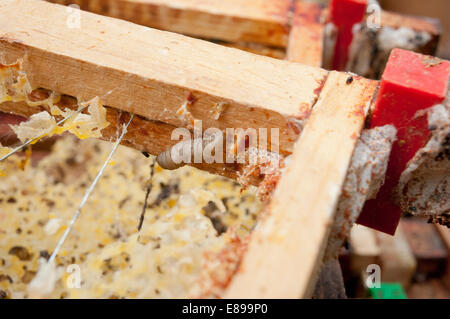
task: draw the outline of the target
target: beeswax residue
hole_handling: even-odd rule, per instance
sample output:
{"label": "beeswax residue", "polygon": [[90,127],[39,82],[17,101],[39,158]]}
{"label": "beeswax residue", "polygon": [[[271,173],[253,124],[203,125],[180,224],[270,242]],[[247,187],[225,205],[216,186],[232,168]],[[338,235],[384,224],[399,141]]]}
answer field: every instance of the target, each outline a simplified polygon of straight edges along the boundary
{"label": "beeswax residue", "polygon": [[[0,103],[8,101],[19,102],[25,102],[31,106],[41,106],[49,110],[52,113],[45,111],[32,115],[29,120],[18,125],[11,125],[11,127],[21,141],[24,142],[30,139],[38,139],[46,136],[50,136],[68,131],[74,134],[81,139],[85,139],[91,137],[97,138],[101,137],[101,130],[107,127],[109,124],[106,120],[106,110],[101,103],[100,98],[96,97],[87,102],[78,103],[79,109],[87,106],[88,114],[83,114],[71,109],[60,110],[56,104],[60,100],[61,94],[54,92],[50,92],[48,98],[38,101],[34,101],[31,97],[33,89],[28,80],[26,73],[22,71],[22,61],[20,60],[15,63],[10,65],[0,64]],[[57,121],[54,116],[58,116],[69,119],[61,125],[57,126]]]}
{"label": "beeswax residue", "polygon": [[[0,292],[10,298],[50,297],[55,298],[67,298],[84,297],[88,298],[135,297],[163,298],[210,297],[218,296],[235,271],[245,247],[248,230],[254,226],[261,206],[253,189],[242,192],[237,182],[188,167],[173,171],[166,171],[157,166],[147,209],[147,214],[141,233],[136,232],[145,194],[145,187],[149,173],[149,160],[134,150],[120,146],[115,156],[115,165],[109,166],[87,203],[55,262],[55,270],[48,273],[49,266],[41,261],[48,258],[67,225],[88,186],[94,177],[111,147],[110,143],[92,139],[81,141],[71,136],[65,136],[56,143],[51,154],[39,162],[35,168],[27,167],[23,171],[12,165],[0,184],[0,279]],[[80,288],[74,286],[79,274]],[[17,158],[13,157],[6,160],[6,165]]]}

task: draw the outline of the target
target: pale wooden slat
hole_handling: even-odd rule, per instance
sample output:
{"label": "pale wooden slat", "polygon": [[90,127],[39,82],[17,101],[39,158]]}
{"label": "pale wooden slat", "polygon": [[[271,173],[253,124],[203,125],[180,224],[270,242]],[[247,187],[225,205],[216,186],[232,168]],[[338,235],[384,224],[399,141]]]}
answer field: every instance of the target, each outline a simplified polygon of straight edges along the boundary
{"label": "pale wooden slat", "polygon": [[242,41],[259,43],[286,48],[289,30],[289,15],[291,0],[211,0],[205,1],[189,0],[79,0],[49,0],[49,1],[62,4],[80,4],[81,9],[104,15],[127,20],[146,26],[207,39],[214,39],[235,42]]}
{"label": "pale wooden slat", "polygon": [[[171,134],[175,127],[165,123],[147,120],[141,117],[135,117],[130,126],[121,144],[131,147],[142,152],[147,152],[153,155],[157,155],[163,152],[178,142],[171,140]],[[106,116],[109,126],[103,130],[101,139],[108,141],[115,140],[122,124],[129,118],[129,113],[112,108],[106,106]],[[212,164],[203,163],[193,164],[193,166],[217,175],[228,177],[233,179],[237,179],[239,173],[243,174],[244,165],[212,163]],[[6,102],[0,104],[0,111],[25,117],[29,117],[34,114],[41,112],[44,108],[37,106],[32,107],[23,102]],[[65,97],[58,105],[62,109],[68,108],[73,109],[77,108],[76,98]],[[251,177],[249,182],[254,185],[258,185],[262,179],[255,177]]]}
{"label": "pale wooden slat", "polygon": [[366,113],[377,87],[377,82],[356,78],[349,85],[347,74],[332,72],[326,82],[321,95],[301,136],[297,143],[289,166],[281,178],[268,208],[268,214],[254,232],[246,254],[225,295],[229,298],[286,298],[309,297],[316,281],[329,231],[334,219],[334,213],[356,143],[364,122]]}
{"label": "pale wooden slat", "polygon": [[350,263],[350,270],[355,277],[361,277],[365,280],[368,274],[367,271],[367,267],[372,264],[380,265],[380,252],[381,254],[380,246],[377,240],[376,231],[367,227],[355,224],[350,231],[349,242],[351,250]]}
{"label": "pale wooden slat", "polygon": [[389,27],[397,29],[401,27],[410,28],[416,31],[422,31],[430,33],[433,36],[437,36],[441,33],[439,20],[435,19],[422,17],[405,15],[393,12],[383,10],[381,13],[381,27]]}
{"label": "pale wooden slat", "polygon": [[290,61],[297,62],[313,66],[320,67],[322,66],[323,47],[324,37],[324,24],[322,21],[322,9],[319,4],[312,2],[307,2],[297,1],[295,8],[294,17],[291,29],[287,51],[287,59]]}
{"label": "pale wooden slat", "polygon": [[[194,118],[203,120],[203,127],[234,128],[280,128],[280,153],[289,153],[299,132],[290,125],[294,118],[305,119],[317,99],[327,73],[321,69],[260,56],[171,33],[156,30],[122,21],[81,11],[81,29],[68,28],[67,23],[68,14],[65,7],[36,0],[19,0],[0,4],[0,50],[8,62],[27,56],[24,65],[33,86],[45,88],[87,100],[95,96],[102,96],[112,90],[103,100],[105,105],[143,116],[150,120],[160,121],[175,126],[190,126],[176,112],[190,94],[196,99],[190,108]],[[227,103],[226,111],[217,121],[212,114],[215,105],[222,102]]]}
{"label": "pale wooden slat", "polygon": [[417,263],[406,238],[402,228],[398,227],[394,237],[380,232],[376,233],[379,243],[381,253],[380,254],[380,258],[382,269],[382,282],[400,282],[406,290],[410,285],[416,270]]}
{"label": "pale wooden slat", "polygon": [[440,225],[435,225],[436,229],[440,236],[440,237],[446,248],[448,257],[447,260],[446,274],[443,276],[443,282],[447,285],[445,286],[450,287],[450,230],[448,227]]}

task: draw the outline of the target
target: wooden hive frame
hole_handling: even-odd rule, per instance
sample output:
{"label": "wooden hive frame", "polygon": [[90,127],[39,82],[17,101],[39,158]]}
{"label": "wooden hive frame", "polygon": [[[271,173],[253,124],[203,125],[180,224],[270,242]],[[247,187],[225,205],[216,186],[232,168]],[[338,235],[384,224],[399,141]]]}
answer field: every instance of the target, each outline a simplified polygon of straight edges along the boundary
{"label": "wooden hive frame", "polygon": [[[196,0],[147,0],[143,1],[131,0],[45,0],[55,3],[68,5],[73,4],[79,5],[81,9],[103,15],[122,19],[146,26],[208,40],[254,53],[277,58],[285,58],[292,61],[323,68],[322,59],[324,52],[324,27],[330,20],[328,8],[310,0],[212,0],[200,2]],[[400,27],[405,27],[430,33],[433,39],[423,48],[421,53],[434,55],[439,40],[440,28],[438,21],[426,18],[407,16],[382,10],[380,19],[381,27],[390,27],[396,29]]]}
{"label": "wooden hive frame", "polygon": [[[190,124],[176,114],[177,109],[188,99],[193,118],[203,121],[203,128],[278,128],[285,134],[280,134],[280,154],[292,156],[292,161],[280,180],[260,226],[253,233],[249,248],[239,269],[224,296],[231,298],[286,298],[309,297],[315,284],[337,204],[355,146],[378,88],[378,82],[339,72],[329,72],[319,68],[259,56],[175,34],[164,32],[81,11],[82,28],[66,28],[66,8],[36,0],[18,0],[0,4],[0,50],[8,64],[24,58],[24,68],[33,87],[55,91],[84,100],[111,92],[101,100],[108,108],[108,120],[113,124],[102,133],[105,139],[113,137],[125,114],[132,113],[140,116],[132,125],[125,139],[125,145],[157,155],[175,143],[169,137],[175,127],[190,128]],[[20,103],[7,102],[0,105],[0,110],[28,117],[42,110]],[[220,164],[195,164],[198,168],[235,178],[240,167]],[[211,111],[215,105],[223,102],[227,103],[227,111],[218,119],[212,118]],[[309,119],[302,133],[291,128],[290,121]],[[269,38],[265,44],[287,46],[287,40]],[[46,12],[45,17],[35,12]],[[303,179],[309,183],[298,184]],[[256,37],[252,41],[263,41]],[[297,192],[292,192],[294,184]]]}

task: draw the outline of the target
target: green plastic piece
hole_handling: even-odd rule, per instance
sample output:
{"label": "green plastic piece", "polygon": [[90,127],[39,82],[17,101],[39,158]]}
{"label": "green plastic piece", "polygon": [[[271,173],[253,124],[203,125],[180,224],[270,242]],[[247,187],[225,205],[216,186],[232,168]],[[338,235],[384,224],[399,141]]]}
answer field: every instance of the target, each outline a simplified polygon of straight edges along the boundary
{"label": "green plastic piece", "polygon": [[381,287],[379,288],[369,288],[369,292],[371,297],[374,299],[407,299],[407,297],[405,292],[401,284],[397,283],[381,283]]}

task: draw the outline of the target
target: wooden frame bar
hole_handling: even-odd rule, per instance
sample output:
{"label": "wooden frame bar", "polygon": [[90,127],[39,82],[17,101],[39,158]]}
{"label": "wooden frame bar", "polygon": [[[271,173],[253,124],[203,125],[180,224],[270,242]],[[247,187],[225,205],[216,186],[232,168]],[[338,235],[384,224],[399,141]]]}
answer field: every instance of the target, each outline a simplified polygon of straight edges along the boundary
{"label": "wooden frame bar", "polygon": [[322,20],[323,11],[321,6],[318,3],[298,1],[295,4],[294,16],[287,49],[287,59],[290,61],[297,62],[313,66],[322,67],[322,62],[324,39],[324,28],[325,26]]}
{"label": "wooden frame bar", "polygon": [[289,28],[289,16],[291,0],[210,0],[206,1],[186,0],[92,0],[88,1],[82,0],[48,0],[52,2],[66,5],[77,4],[84,10],[129,21],[150,27],[184,34],[201,38],[237,42],[242,41],[266,44],[272,46],[287,47]]}
{"label": "wooden frame bar", "polygon": [[[280,128],[280,153],[289,154],[299,133],[298,129],[288,127],[292,121],[305,119],[316,101],[327,74],[325,70],[263,57],[176,34],[156,30],[122,21],[99,16],[88,12],[81,12],[81,28],[69,28],[66,24],[68,14],[65,7],[39,1],[18,1],[0,4],[0,19],[3,23],[0,27],[0,49],[9,63],[25,56],[24,66],[33,87],[41,87],[86,100],[112,92],[101,100],[106,105],[142,116],[149,120],[162,122],[177,127],[189,127],[192,125],[177,114],[177,110],[189,99],[189,109],[194,119],[202,120],[204,129],[209,127],[226,128]],[[218,103],[224,103],[228,106],[219,120],[215,120],[212,112]],[[46,11],[46,16],[35,15],[40,11]]]}
{"label": "wooden frame bar", "polygon": [[[124,137],[121,144],[131,147],[139,151],[157,155],[165,151],[177,143],[178,141],[171,140],[171,133],[177,127],[157,121],[152,121],[136,115],[130,126],[128,132]],[[118,109],[106,107],[106,118],[110,125],[102,130],[102,139],[108,141],[114,140],[120,127],[130,116],[130,112],[124,112]],[[245,165],[225,164],[214,163],[205,165],[204,163],[197,164],[193,163],[192,166],[196,167],[214,174],[228,177],[237,180],[240,173],[242,175]],[[43,107],[32,107],[24,102],[5,102],[0,105],[0,111],[22,116],[27,118],[42,111]],[[67,108],[75,110],[78,106],[75,98],[68,96],[64,96],[62,100],[57,105],[63,109]],[[262,181],[258,178],[251,178],[250,183],[257,185]]]}
{"label": "wooden frame bar", "polygon": [[[81,9],[108,16],[123,19],[143,25],[214,41],[227,46],[237,48],[258,54],[283,59],[285,55],[288,60],[318,67],[322,66],[322,61],[324,46],[324,27],[329,18],[329,9],[310,1],[298,0],[209,0],[201,3],[195,0],[46,0],[51,2],[68,5],[74,3],[79,5]],[[426,31],[433,37],[425,46],[419,48],[419,52],[432,55],[436,50],[440,34],[439,22],[435,19],[407,16],[381,10],[381,26],[397,29],[401,27],[411,28],[416,31]],[[325,61],[325,67],[331,68],[329,61]]]}
{"label": "wooden frame bar", "polygon": [[[193,117],[203,120],[203,128],[276,127],[287,133],[290,119],[309,119],[300,139],[295,143],[300,132],[280,136],[280,151],[287,153],[294,152],[291,163],[279,182],[265,217],[260,226],[254,233],[247,253],[240,268],[224,297],[285,298],[308,297],[312,293],[342,187],[355,146],[377,87],[379,83],[344,73],[328,72],[321,69],[263,57],[197,40],[112,19],[81,11],[81,29],[67,28],[67,13],[64,7],[35,0],[19,0],[0,4],[0,51],[9,63],[22,57],[32,86],[53,90],[85,100],[111,92],[102,99],[108,107],[108,118],[113,124],[109,136],[123,119],[119,114],[131,112],[142,116],[129,131],[137,141],[145,139],[147,150],[157,155],[168,141],[168,132],[173,128],[190,126],[176,115],[177,109],[188,99]],[[228,104],[227,112],[216,121],[210,114],[215,104],[224,101]],[[6,108],[17,113],[38,112],[29,108],[18,112],[19,104],[6,103]],[[129,138],[128,143],[139,149],[143,144],[135,145]]]}
{"label": "wooden frame bar", "polygon": [[240,267],[225,295],[226,298],[306,298],[311,295],[319,272],[324,250],[334,217],[335,210],[358,137],[364,125],[365,116],[377,88],[377,82],[360,78],[348,85],[348,74],[331,72],[320,97],[295,148],[290,165],[279,182],[269,206],[267,214],[261,225],[253,232],[248,250]]}

